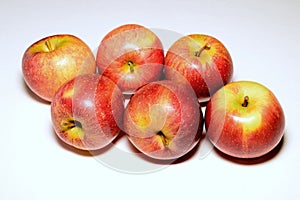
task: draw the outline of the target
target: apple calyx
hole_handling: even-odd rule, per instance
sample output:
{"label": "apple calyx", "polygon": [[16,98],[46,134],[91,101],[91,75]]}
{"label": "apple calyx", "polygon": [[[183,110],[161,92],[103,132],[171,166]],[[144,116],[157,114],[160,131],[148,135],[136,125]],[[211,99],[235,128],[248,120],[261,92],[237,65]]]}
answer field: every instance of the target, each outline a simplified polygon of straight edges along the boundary
{"label": "apple calyx", "polygon": [[70,119],[68,120],[63,122],[62,125],[64,128],[68,130],[68,129],[75,128],[75,127],[82,128],[82,124],[78,121],[74,119]]}
{"label": "apple calyx", "polygon": [[211,45],[207,43],[201,48],[200,49],[200,50],[195,52],[195,54],[193,54],[197,57],[200,57],[201,53],[205,50],[210,50],[211,46]]}
{"label": "apple calyx", "polygon": [[130,61],[128,61],[127,64],[129,67],[131,73],[135,72],[134,71],[134,69],[135,65],[134,62]]}
{"label": "apple calyx", "polygon": [[242,105],[243,107],[247,107],[249,102],[247,101],[249,101],[249,97],[247,96],[245,96],[244,99],[244,101]]}
{"label": "apple calyx", "polygon": [[160,131],[155,135],[159,136],[162,142],[165,147],[169,145],[169,140],[166,136],[162,131]]}
{"label": "apple calyx", "polygon": [[74,119],[71,118],[66,120],[61,123],[62,131],[67,132],[69,132],[71,137],[78,137],[82,138],[83,136],[83,129],[82,131],[83,126],[82,126],[81,122],[78,121]]}

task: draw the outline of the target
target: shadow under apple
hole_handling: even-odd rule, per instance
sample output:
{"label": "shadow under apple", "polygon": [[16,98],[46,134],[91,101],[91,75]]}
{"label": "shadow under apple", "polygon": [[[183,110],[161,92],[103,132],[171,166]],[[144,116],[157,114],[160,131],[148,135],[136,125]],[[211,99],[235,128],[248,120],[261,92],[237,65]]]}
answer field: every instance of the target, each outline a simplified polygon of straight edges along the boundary
{"label": "shadow under apple", "polygon": [[123,133],[122,132],[108,145],[100,149],[96,150],[82,150],[74,147],[66,143],[59,138],[56,133],[53,127],[51,125],[52,134],[56,141],[59,146],[65,150],[72,152],[79,155],[89,157],[93,157],[106,153],[111,148],[113,147],[118,140],[122,137],[123,137]]}
{"label": "shadow under apple", "polygon": [[275,158],[280,152],[283,148],[286,143],[285,134],[287,133],[285,132],[282,138],[276,147],[273,149],[268,153],[260,157],[254,158],[247,158],[249,159],[243,158],[239,158],[233,157],[222,152],[216,148],[214,148],[214,150],[217,154],[219,157],[234,163],[242,165],[255,165],[264,163],[269,161]]}
{"label": "shadow under apple", "polygon": [[127,143],[130,143],[129,148],[129,149],[141,159],[147,162],[150,162],[154,164],[163,165],[174,165],[179,164],[191,159],[195,156],[196,156],[200,145],[205,136],[205,134],[202,134],[199,142],[188,152],[184,155],[178,158],[174,159],[166,159],[168,160],[158,159],[152,158],[139,151],[136,147],[129,142]]}

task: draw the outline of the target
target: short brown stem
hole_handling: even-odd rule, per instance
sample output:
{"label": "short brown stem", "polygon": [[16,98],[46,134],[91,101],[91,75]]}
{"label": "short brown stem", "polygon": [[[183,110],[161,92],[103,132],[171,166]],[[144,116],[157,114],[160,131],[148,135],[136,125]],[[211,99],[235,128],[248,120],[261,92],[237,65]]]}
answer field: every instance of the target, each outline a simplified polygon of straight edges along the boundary
{"label": "short brown stem", "polygon": [[243,107],[247,107],[248,105],[249,98],[250,97],[246,96],[244,97],[244,101],[242,105]]}
{"label": "short brown stem", "polygon": [[54,50],[50,41],[48,40],[46,40],[45,43],[46,46],[49,51],[53,51]]}
{"label": "short brown stem", "polygon": [[205,50],[209,50],[211,48],[210,44],[206,43],[201,49],[200,47],[200,50],[195,52],[195,54],[193,54],[197,57],[200,57],[201,53]]}

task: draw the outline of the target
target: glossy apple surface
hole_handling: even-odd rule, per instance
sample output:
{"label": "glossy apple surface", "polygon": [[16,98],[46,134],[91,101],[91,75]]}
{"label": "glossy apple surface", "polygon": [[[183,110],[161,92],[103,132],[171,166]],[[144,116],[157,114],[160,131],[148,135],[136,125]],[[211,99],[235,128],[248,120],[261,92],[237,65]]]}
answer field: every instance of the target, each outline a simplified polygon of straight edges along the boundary
{"label": "glossy apple surface", "polygon": [[207,136],[217,149],[231,156],[241,158],[255,158],[264,155],[272,150],[280,141],[284,134],[285,118],[283,110],[279,102],[273,93],[267,88],[259,83],[248,81],[236,81],[228,84],[216,92],[208,103],[206,110],[205,120],[205,124],[207,132]]}
{"label": "glossy apple surface", "polygon": [[217,39],[209,35],[195,34],[184,36],[176,41],[168,50],[165,60],[165,73],[166,79],[179,82],[187,82],[192,86],[200,102],[206,102],[214,92],[231,81],[233,73],[233,66],[231,57],[225,46]]}
{"label": "glossy apple surface", "polygon": [[95,73],[96,69],[96,64],[95,59],[91,50],[82,40],[72,35],[63,34],[61,35],[55,35],[44,38],[36,42],[27,48],[23,56],[22,65],[22,70],[25,81],[31,90],[40,97],[45,100],[51,102],[54,95],[58,88],[64,84],[64,83],[78,75],[83,74]]}
{"label": "glossy apple surface", "polygon": [[185,85],[172,82],[167,80],[152,82],[140,88],[131,98],[126,108],[124,115],[124,129],[132,143],[138,150],[152,158],[164,160],[179,158],[191,150],[199,140],[203,127],[203,118],[201,109],[192,88],[189,88]]}
{"label": "glossy apple surface", "polygon": [[96,74],[87,74],[78,76],[64,84],[55,95],[51,104],[51,114],[53,126],[56,133],[61,140],[70,145],[79,149],[88,150],[94,150],[102,148],[109,144],[119,133],[124,110],[124,101],[121,91],[115,83],[106,77]]}
{"label": "glossy apple surface", "polygon": [[164,55],[163,48],[160,39],[149,29],[136,24],[126,24],[115,29],[108,33],[103,39],[99,45],[96,60],[99,72],[108,77],[116,83],[124,93],[133,93],[138,88],[150,82],[158,80],[161,76],[163,67]]}

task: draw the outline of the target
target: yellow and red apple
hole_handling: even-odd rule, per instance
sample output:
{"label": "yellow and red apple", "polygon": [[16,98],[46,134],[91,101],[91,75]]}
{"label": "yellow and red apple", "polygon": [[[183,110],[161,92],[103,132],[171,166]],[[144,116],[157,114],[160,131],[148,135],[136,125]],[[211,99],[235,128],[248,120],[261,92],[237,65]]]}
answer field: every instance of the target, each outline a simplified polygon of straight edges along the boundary
{"label": "yellow and red apple", "polygon": [[284,134],[285,118],[283,110],[279,102],[273,93],[266,87],[256,82],[248,81],[239,81],[235,82],[232,82],[223,87],[214,94],[207,105],[205,117],[205,125],[208,137],[214,146],[222,152],[231,156],[241,158],[254,158],[262,156],[271,151],[280,141]]}
{"label": "yellow and red apple", "polygon": [[53,126],[56,133],[61,140],[70,145],[79,149],[88,150],[96,150],[107,146],[119,134],[123,116],[124,106],[124,102],[122,92],[115,83],[106,77],[98,74],[83,74],[85,75],[80,75],[65,83],[58,91],[55,95],[51,104],[51,114]]}
{"label": "yellow and red apple", "polygon": [[116,83],[124,93],[134,93],[136,89],[150,82],[159,80],[161,76],[163,67],[164,55],[162,44],[156,34],[146,27],[135,24],[127,24],[116,28],[107,34],[102,40],[98,48],[96,59],[98,69],[100,73],[108,77]]}
{"label": "yellow and red apple", "polygon": [[47,101],[51,102],[55,93],[64,83],[78,75],[83,74],[96,73],[96,65],[95,58],[91,50],[86,43],[77,37],[67,34],[61,34],[59,35],[53,35],[42,39],[29,46],[23,55],[22,66],[22,70],[25,81],[31,90],[38,96]]}
{"label": "yellow and red apple", "polygon": [[164,160],[176,159],[182,156],[191,150],[198,143],[203,127],[203,119],[202,112],[193,89],[183,84],[178,84],[174,82],[166,80],[153,82],[141,87],[131,98],[125,110],[124,117],[124,129],[133,145],[144,154],[152,158]]}
{"label": "yellow and red apple", "polygon": [[233,66],[231,57],[225,46],[217,39],[209,35],[197,34],[192,34],[190,35],[184,36],[177,40],[169,49],[165,58],[165,73],[166,79],[178,82],[188,83],[192,86],[200,102],[204,102],[208,101],[212,94],[227,83],[231,81],[233,73]]}

